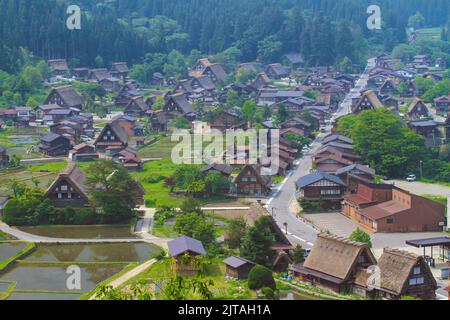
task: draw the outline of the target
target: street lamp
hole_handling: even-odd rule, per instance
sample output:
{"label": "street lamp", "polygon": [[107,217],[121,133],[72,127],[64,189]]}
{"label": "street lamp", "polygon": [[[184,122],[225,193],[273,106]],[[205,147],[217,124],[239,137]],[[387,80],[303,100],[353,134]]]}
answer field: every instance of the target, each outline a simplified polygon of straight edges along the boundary
{"label": "street lamp", "polygon": [[275,218],[275,210],[278,208],[272,207],[271,212],[272,210],[272,217]]}

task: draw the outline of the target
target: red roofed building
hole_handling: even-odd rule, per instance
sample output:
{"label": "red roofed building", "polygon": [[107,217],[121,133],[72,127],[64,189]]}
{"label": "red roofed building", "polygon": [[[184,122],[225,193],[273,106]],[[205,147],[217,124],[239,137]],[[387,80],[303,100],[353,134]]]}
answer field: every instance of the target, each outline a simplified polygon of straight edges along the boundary
{"label": "red roofed building", "polygon": [[348,195],[344,197],[343,208],[342,213],[370,231],[387,233],[392,232],[418,232],[441,231],[445,220],[445,206],[431,200],[415,195],[391,185],[386,185],[366,184],[360,183],[356,194]]}

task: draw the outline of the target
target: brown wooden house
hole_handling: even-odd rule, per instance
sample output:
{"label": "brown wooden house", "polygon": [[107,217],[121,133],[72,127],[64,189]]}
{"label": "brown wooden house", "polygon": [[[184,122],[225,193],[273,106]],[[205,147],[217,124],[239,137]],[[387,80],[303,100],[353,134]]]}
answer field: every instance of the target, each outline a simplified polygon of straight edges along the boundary
{"label": "brown wooden house", "polygon": [[442,96],[435,99],[434,100],[434,104],[436,109],[438,113],[444,114],[446,115],[450,110],[450,96]]}
{"label": "brown wooden house", "polygon": [[320,287],[340,293],[347,292],[356,292],[362,295],[366,295],[367,287],[365,282],[361,280],[360,273],[366,273],[367,268],[377,263],[375,258],[368,245],[363,243],[355,242],[335,236],[320,234],[315,241],[314,246],[310,254],[304,263],[291,266],[290,270],[295,279],[308,283],[314,286]]}
{"label": "brown wooden house", "polygon": [[411,104],[408,109],[407,117],[411,119],[417,119],[429,116],[429,112],[428,108],[425,104],[421,99],[416,97]]}
{"label": "brown wooden house", "polygon": [[353,193],[357,191],[358,184],[361,182],[372,183],[374,182],[375,174],[376,174],[375,170],[370,168],[370,167],[359,164],[352,164],[348,166],[339,169],[334,173],[343,180],[347,185],[349,191]]}
{"label": "brown wooden house", "polygon": [[364,92],[360,99],[352,109],[353,114],[358,114],[366,110],[375,110],[375,109],[383,107],[383,106],[377,95],[374,91],[370,90]]}
{"label": "brown wooden house", "polygon": [[46,105],[55,104],[63,108],[75,108],[81,110],[83,107],[83,99],[75,90],[72,86],[63,86],[59,87],[52,89],[52,90],[47,98],[43,104]]}
{"label": "brown wooden house", "polygon": [[222,132],[228,129],[236,129],[240,128],[246,130],[248,124],[240,119],[240,107],[232,107],[234,108],[227,109],[221,112],[216,116],[214,116],[210,124],[211,129],[216,129],[222,131]]}
{"label": "brown wooden house", "polygon": [[399,299],[404,296],[410,296],[419,298],[425,300],[435,300],[436,296],[435,292],[438,287],[435,279],[428,265],[422,257],[406,251],[394,249],[386,248],[378,262],[378,266],[381,272],[381,284],[377,290],[379,298],[395,300]]}
{"label": "brown wooden house", "polygon": [[40,138],[41,143],[39,146],[39,150],[40,152],[52,157],[59,156],[66,156],[71,148],[71,144],[70,140],[63,136],[58,134],[53,133],[49,133]]}
{"label": "brown wooden house", "polygon": [[106,124],[99,136],[97,138],[94,144],[96,148],[96,150],[101,152],[105,152],[109,150],[114,150],[119,151],[125,149],[128,145],[128,133],[116,122]]}
{"label": "brown wooden house", "polygon": [[279,79],[284,78],[289,76],[291,72],[291,68],[289,67],[284,66],[279,63],[274,63],[276,64],[270,64],[266,67],[264,72],[269,78],[274,79]]}
{"label": "brown wooden house", "polygon": [[203,246],[201,241],[184,236],[183,236],[168,243],[169,251],[172,258],[172,268],[174,273],[183,276],[187,277],[191,277],[197,275],[199,270],[197,266],[193,260],[200,255],[206,255],[207,253]]}
{"label": "brown wooden house", "polygon": [[126,62],[115,62],[117,63],[113,63],[111,68],[110,71],[111,76],[113,77],[125,79],[128,75],[129,71],[129,69]]}
{"label": "brown wooden house", "polygon": [[191,105],[187,99],[184,93],[176,93],[178,94],[169,95],[162,110],[171,118],[182,115],[189,119],[195,118],[194,111]]}
{"label": "brown wooden house", "polygon": [[125,106],[124,114],[131,117],[142,117],[146,116],[151,109],[149,107],[142,96],[132,97],[131,99],[126,107]]}
{"label": "brown wooden house", "polygon": [[341,169],[349,166],[353,164],[353,162],[351,161],[338,156],[339,155],[329,155],[324,157],[316,158],[314,160],[315,169],[320,172],[323,172],[331,174],[335,174]]}
{"label": "brown wooden house", "polygon": [[207,76],[211,79],[213,83],[223,83],[227,80],[227,75],[222,65],[217,63],[213,64],[211,64],[204,69],[202,73],[202,76]]}
{"label": "brown wooden house", "polygon": [[82,162],[87,161],[87,162],[95,160],[99,158],[99,156],[95,151],[95,150],[94,146],[89,145],[85,143],[81,143],[73,147],[73,148],[69,153],[69,158],[73,161],[78,161]]}
{"label": "brown wooden house", "polygon": [[223,261],[226,267],[226,276],[232,278],[242,280],[248,279],[248,275],[251,270],[256,264],[246,259],[239,257],[235,256],[231,256]]}
{"label": "brown wooden house", "polygon": [[53,76],[59,76],[64,75],[68,73],[69,69],[67,62],[65,59],[55,59],[53,60],[48,60],[48,62],[47,63]]}
{"label": "brown wooden house", "polygon": [[236,187],[236,191],[238,195],[243,195],[261,197],[265,197],[270,193],[272,181],[270,176],[262,175],[261,172],[261,167],[257,165],[246,165],[235,179],[234,183]]}
{"label": "brown wooden house", "polygon": [[347,190],[347,185],[338,177],[327,173],[321,172],[315,172],[302,177],[296,183],[298,195],[307,200],[321,200],[335,202],[340,202],[343,198]]}
{"label": "brown wooden house", "polygon": [[47,190],[46,193],[46,198],[50,199],[55,207],[64,208],[70,207],[75,208],[82,208],[88,206],[89,200],[85,183],[86,177],[83,171],[73,163],[70,163],[58,176]]}

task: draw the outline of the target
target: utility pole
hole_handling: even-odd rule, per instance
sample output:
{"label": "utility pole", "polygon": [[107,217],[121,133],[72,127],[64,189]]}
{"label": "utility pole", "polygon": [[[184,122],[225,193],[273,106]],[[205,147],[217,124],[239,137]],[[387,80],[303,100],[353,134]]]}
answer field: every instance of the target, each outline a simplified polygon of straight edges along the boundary
{"label": "utility pole", "polygon": [[420,175],[422,180],[423,178],[423,169],[422,168],[423,162],[424,161],[420,160]]}

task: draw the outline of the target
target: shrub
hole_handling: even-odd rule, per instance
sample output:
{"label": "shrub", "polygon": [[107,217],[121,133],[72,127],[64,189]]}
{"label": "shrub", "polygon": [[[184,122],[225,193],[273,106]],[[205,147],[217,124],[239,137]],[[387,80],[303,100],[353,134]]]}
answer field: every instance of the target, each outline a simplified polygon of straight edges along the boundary
{"label": "shrub", "polygon": [[267,287],[273,290],[277,289],[276,288],[275,280],[274,280],[272,271],[265,267],[260,265],[256,265],[256,266],[252,268],[248,276],[248,284],[249,288],[253,290],[257,290],[262,288]]}
{"label": "shrub", "polygon": [[145,180],[147,183],[152,184],[158,183],[166,179],[166,177],[161,175],[154,174],[150,174],[152,175],[147,176]]}
{"label": "shrub", "polygon": [[267,287],[263,287],[261,291],[265,298],[269,300],[275,300],[277,299],[277,295],[275,291],[271,288]]}
{"label": "shrub", "polygon": [[155,225],[158,226],[163,226],[166,220],[170,218],[172,218],[176,216],[176,212],[175,209],[168,207],[161,207],[163,208],[157,210],[154,216]]}
{"label": "shrub", "polygon": [[303,198],[299,198],[298,201],[300,205],[304,212],[308,213],[323,212],[331,211],[335,211],[340,209],[340,204],[334,204],[326,201],[320,200],[307,200]]}

